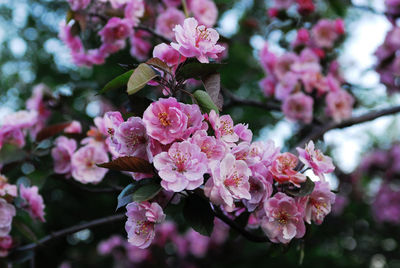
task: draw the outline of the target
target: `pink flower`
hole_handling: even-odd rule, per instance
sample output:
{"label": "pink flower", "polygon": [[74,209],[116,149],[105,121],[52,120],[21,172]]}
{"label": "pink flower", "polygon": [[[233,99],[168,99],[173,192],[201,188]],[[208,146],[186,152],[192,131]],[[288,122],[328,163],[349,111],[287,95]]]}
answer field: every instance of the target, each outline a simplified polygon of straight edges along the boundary
{"label": "pink flower", "polygon": [[232,211],[234,207],[234,199],[244,199],[251,200],[249,177],[251,172],[246,163],[242,160],[236,160],[234,155],[228,153],[221,162],[215,161],[210,163],[211,173],[211,177],[205,185],[204,190],[205,195],[216,205],[223,205],[227,211]]}
{"label": "pink flower", "polygon": [[265,71],[272,74],[274,68],[277,61],[277,56],[273,53],[269,51],[267,42],[265,42],[263,47],[260,51],[259,56],[261,64]]}
{"label": "pink flower", "polygon": [[198,258],[200,258],[204,257],[207,252],[209,248],[210,240],[210,238],[202,235],[192,229],[191,229],[186,233],[185,238],[188,243],[188,248],[190,253],[194,256]]}
{"label": "pink flower", "polygon": [[143,115],[143,121],[145,125],[148,135],[163,144],[168,144],[178,139],[182,138],[187,128],[188,118],[183,109],[182,105],[178,103],[176,99],[171,97],[167,99],[159,99],[157,102],[153,102],[145,111]]}
{"label": "pink flower", "polygon": [[148,247],[151,243],[155,235],[154,227],[156,223],[161,223],[165,219],[165,215],[161,207],[156,203],[151,203],[147,202],[139,203],[132,202],[126,206],[127,211],[126,215],[128,218],[125,225],[125,229],[128,235],[128,242],[137,247],[143,249]]}
{"label": "pink flower", "polygon": [[82,127],[80,123],[80,122],[73,120],[75,121],[72,121],[70,125],[66,128],[64,129],[64,133],[73,134],[78,134],[82,132]]}
{"label": "pink flower", "polygon": [[198,130],[202,129],[203,127],[203,116],[198,105],[194,104],[183,104],[182,102],[181,106],[183,111],[187,116],[188,119],[187,124],[187,128],[184,133],[183,138],[186,139],[192,134]]}
{"label": "pink flower", "polygon": [[156,22],[156,32],[172,40],[175,36],[175,34],[173,30],[176,25],[180,25],[184,22],[185,18],[185,14],[181,11],[173,7],[170,7],[164,11],[157,17]]}
{"label": "pink flower", "polygon": [[8,255],[9,251],[13,246],[13,240],[11,236],[7,235],[5,236],[0,237],[0,257],[6,257]]}
{"label": "pink flower", "polygon": [[251,142],[253,135],[252,131],[249,129],[247,124],[238,124],[234,126],[234,132],[238,135],[240,140],[248,142]]}
{"label": "pink flower", "polygon": [[249,190],[251,197],[250,201],[244,200],[244,203],[246,207],[249,211],[254,211],[259,205],[263,203],[263,201],[271,196],[273,191],[272,182],[267,180],[263,178],[259,178],[251,176],[249,179],[250,186],[250,190]]}
{"label": "pink flower", "polygon": [[2,127],[5,126],[12,126],[12,127],[24,129],[32,127],[37,121],[38,116],[38,112],[34,110],[27,111],[25,110],[21,110],[4,116],[2,122],[3,123]]}
{"label": "pink flower", "polygon": [[198,20],[199,24],[204,25],[207,27],[211,27],[216,23],[218,16],[218,10],[215,4],[212,0],[189,0],[188,3],[189,10],[193,13],[194,17]]}
{"label": "pink flower", "polygon": [[225,115],[221,116],[217,115],[215,111],[213,110],[209,113],[208,119],[211,125],[215,132],[215,138],[220,139],[225,142],[230,143],[236,142],[239,140],[239,136],[235,133],[233,121],[230,115]]}
{"label": "pink flower", "polygon": [[224,47],[216,44],[219,38],[219,35],[214,29],[205,27],[204,25],[198,25],[197,19],[191,18],[186,18],[183,24],[183,27],[180,25],[175,26],[174,30],[177,43],[171,43],[171,46],[178,51],[185,57],[195,57],[202,63],[208,63],[210,58],[214,59],[218,58],[218,54],[224,50]]}
{"label": "pink flower", "polygon": [[300,161],[306,165],[306,166],[311,167],[316,175],[322,179],[324,179],[324,173],[329,173],[333,172],[335,168],[330,157],[326,156],[319,150],[314,148],[314,144],[312,140],[306,145],[305,149],[300,148],[298,147],[296,148],[298,152]]}
{"label": "pink flower", "polygon": [[84,9],[89,5],[91,0],[68,0],[69,4],[71,8],[71,10],[76,11]]}
{"label": "pink flower", "polygon": [[210,161],[217,160],[222,160],[222,159],[225,155],[226,150],[226,145],[221,141],[216,139],[212,136],[208,136],[206,131],[204,130],[197,130],[189,141],[190,142],[197,145]]}
{"label": "pink flower", "polygon": [[292,44],[293,48],[294,47],[301,45],[305,45],[309,42],[310,38],[310,35],[307,29],[303,28],[302,28],[297,31],[297,35],[295,40]]}
{"label": "pink flower", "polygon": [[77,148],[77,144],[75,140],[73,139],[69,139],[63,136],[61,136],[56,139],[54,143],[55,145],[51,152],[54,162],[54,172],[58,174],[70,174],[72,169],[71,164],[71,159],[73,154]]}
{"label": "pink flower", "polygon": [[197,145],[196,145],[186,141],[179,143],[174,143],[167,152],[162,152],[154,157],[154,166],[159,171],[159,175],[162,179],[161,186],[168,191],[179,192],[185,189],[192,190],[199,187],[204,181],[203,175],[207,172],[207,158]]}
{"label": "pink flower", "polygon": [[347,91],[343,90],[338,90],[340,91],[333,92],[329,92],[326,97],[325,102],[326,100],[326,113],[334,119],[334,121],[339,122],[350,117],[351,117],[353,104],[354,104],[354,100],[353,96],[348,93]]}
{"label": "pink flower", "polygon": [[287,72],[276,86],[275,91],[275,95],[276,99],[283,101],[284,100],[298,87],[299,83],[299,75],[292,72]]}
{"label": "pink flower", "polygon": [[8,180],[4,175],[0,174],[0,195],[1,197],[5,197],[7,195],[14,197],[18,196],[17,195],[17,186],[12,184],[10,184],[9,185]]}
{"label": "pink flower", "polygon": [[270,97],[274,95],[275,93],[275,86],[277,82],[276,81],[272,76],[269,76],[263,79],[259,82],[259,86],[262,90],[264,94],[266,97]]}
{"label": "pink flower", "polygon": [[115,235],[100,243],[99,244],[97,248],[97,252],[102,255],[106,255],[111,253],[114,248],[118,247],[123,245],[124,241],[121,236]]}
{"label": "pink flower", "polygon": [[313,98],[302,93],[298,91],[298,93],[293,94],[286,98],[282,106],[282,110],[286,117],[290,119],[295,121],[297,120],[302,121],[307,124],[311,123],[313,116]]}
{"label": "pink flower", "polygon": [[8,203],[5,199],[1,198],[0,198],[0,237],[2,237],[8,235],[11,230],[12,225],[11,227],[13,217],[16,215],[16,211],[14,206]]}
{"label": "pink flower", "polygon": [[143,158],[147,160],[147,152],[146,154],[147,146],[147,141],[148,139],[143,121],[140,117],[131,117],[125,122],[121,123],[115,133],[114,137],[114,141],[117,145],[116,151],[123,156],[134,156]]}
{"label": "pink flower", "polygon": [[298,12],[302,15],[307,15],[313,12],[314,12],[315,8],[315,3],[314,5],[313,0],[296,0],[296,1],[298,5],[298,9],[297,7]]}
{"label": "pink flower", "polygon": [[130,54],[134,57],[135,57],[140,60],[143,61],[148,58],[150,52],[152,47],[153,47],[151,43],[147,40],[149,37],[149,33],[146,32],[141,30],[137,30],[130,38],[130,47],[131,45]]}
{"label": "pink flower", "polygon": [[294,5],[294,0],[274,0],[274,8],[281,9],[285,9],[289,8],[293,3]]}
{"label": "pink flower", "polygon": [[282,80],[282,79],[286,80],[285,77],[286,74],[291,71],[292,65],[298,61],[298,56],[294,53],[291,52],[281,55],[279,58],[278,57],[274,66],[274,73],[278,78]]}
{"label": "pink flower", "polygon": [[107,169],[101,168],[95,165],[109,161],[108,155],[104,149],[98,146],[90,145],[86,145],[75,152],[72,156],[71,164],[72,166],[72,175],[74,179],[84,184],[89,183],[96,183],[100,182],[108,171]]}
{"label": "pink flower", "polygon": [[271,241],[275,243],[282,243],[287,244],[294,238],[300,238],[304,236],[306,230],[301,211],[293,198],[288,196],[284,193],[278,192],[273,197],[266,200],[264,204],[265,216],[262,220],[262,228]]}
{"label": "pink flower", "polygon": [[318,22],[312,29],[312,38],[314,42],[318,47],[323,48],[332,48],[334,44],[334,43],[338,38],[339,36],[336,27],[335,22],[327,19],[322,19],[318,21]]}
{"label": "pink flower", "polygon": [[37,84],[39,85],[34,86],[32,95],[26,102],[26,108],[29,110],[33,110],[37,112],[38,116],[38,121],[40,121],[41,122],[40,127],[43,127],[44,123],[48,118],[51,114],[51,112],[47,106],[45,105],[47,104],[44,99],[46,95],[47,94],[51,94],[49,89],[46,85],[42,84]]}
{"label": "pink flower", "polygon": [[0,150],[4,144],[12,144],[17,146],[21,149],[25,144],[25,136],[21,128],[10,126],[5,125],[0,127]]}
{"label": "pink flower", "polygon": [[20,184],[20,188],[19,189],[20,193],[20,197],[25,201],[25,204],[24,209],[27,210],[30,215],[33,219],[38,219],[43,222],[45,221],[44,216],[44,211],[45,205],[44,205],[42,196],[38,193],[38,189],[39,190],[37,186],[27,187],[26,187],[22,184]]}
{"label": "pink flower", "polygon": [[114,43],[123,40],[132,35],[132,26],[129,20],[116,17],[111,17],[113,18],[109,19],[107,23],[101,31],[98,32],[101,37],[102,42],[107,43]]}
{"label": "pink flower", "polygon": [[[113,9],[117,9],[123,6],[129,2],[133,0],[108,0],[109,1]],[[104,1],[102,2],[107,1],[107,0],[100,0],[102,1]]]}
{"label": "pink flower", "polygon": [[159,58],[160,59],[166,63],[167,63],[167,65],[171,67],[176,66],[180,63],[186,60],[186,58],[185,57],[180,55],[179,52],[172,48],[171,46],[164,43],[162,43],[154,47],[153,53],[153,57]]}
{"label": "pink flower", "polygon": [[315,183],[315,187],[312,193],[308,197],[308,201],[305,210],[304,220],[309,224],[311,224],[311,220],[318,224],[318,225],[322,223],[325,216],[330,213],[331,209],[331,205],[335,202],[335,194],[330,191],[330,187],[328,182],[316,181]]}
{"label": "pink flower", "polygon": [[294,184],[295,186],[300,187],[300,183],[306,182],[306,176],[294,170],[297,166],[298,160],[296,156],[290,153],[286,152],[281,154],[276,157],[269,169],[273,176],[275,180],[279,183],[285,183],[290,182]]}
{"label": "pink flower", "polygon": [[125,18],[129,21],[132,26],[136,26],[139,22],[139,19],[144,16],[145,10],[145,5],[143,0],[130,0],[126,6],[124,10],[124,14]]}

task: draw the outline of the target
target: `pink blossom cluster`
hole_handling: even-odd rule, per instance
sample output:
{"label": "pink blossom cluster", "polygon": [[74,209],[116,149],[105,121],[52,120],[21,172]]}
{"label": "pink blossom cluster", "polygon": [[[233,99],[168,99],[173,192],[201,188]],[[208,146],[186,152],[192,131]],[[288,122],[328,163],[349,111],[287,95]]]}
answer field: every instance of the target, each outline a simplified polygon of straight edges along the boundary
{"label": "pink blossom cluster", "polygon": [[314,116],[317,104],[325,102],[325,114],[338,122],[351,116],[354,100],[353,96],[341,87],[343,80],[338,71],[338,65],[336,61],[331,62],[326,73],[322,62],[327,52],[332,49],[334,45],[344,33],[344,26],[341,20],[331,21],[333,20],[321,19],[311,30],[303,29],[298,30],[297,36],[292,45],[295,51],[300,51],[299,53],[291,52],[287,52],[279,56],[274,53],[269,49],[266,43],[260,52],[260,62],[267,76],[259,83],[262,90],[267,97],[273,97],[282,102],[282,110],[288,119],[294,121],[300,121],[307,124],[312,122]]}
{"label": "pink blossom cluster", "polygon": [[304,16],[308,15],[314,12],[316,7],[315,6],[314,0],[274,0],[268,10],[268,14],[270,17],[274,17],[278,16],[280,12],[285,12],[292,7],[296,6],[297,10],[298,13]]}
{"label": "pink blossom cluster", "polygon": [[4,175],[0,174],[0,257],[6,257],[14,245],[14,240],[10,233],[12,227],[13,219],[17,212],[17,209],[26,211],[32,219],[44,222],[44,205],[42,196],[38,192],[38,188],[35,186],[29,187],[22,184],[17,185],[9,183],[7,178]]}
{"label": "pink blossom cluster", "polygon": [[[103,119],[105,128],[102,132],[108,135],[106,142],[113,153],[113,157],[134,156],[148,161],[153,164],[161,183],[163,194],[184,192],[202,189],[213,205],[222,208],[227,214],[243,209],[250,211],[272,241],[286,243],[295,237],[303,237],[305,228],[304,221],[320,224],[325,216],[330,212],[334,197],[324,179],[323,174],[332,172],[334,168],[331,159],[314,148],[314,144],[310,142],[304,150],[299,148],[299,158],[289,152],[281,153],[272,141],[252,141],[252,133],[245,124],[235,124],[229,115],[219,115],[213,110],[208,114],[202,114],[198,105],[181,103],[171,96],[154,102],[144,111],[143,117],[130,117],[125,122],[119,112],[107,112]],[[158,202],[145,202],[143,203],[132,203],[127,206],[128,219],[126,226],[129,243],[144,249],[149,246],[155,235],[156,226],[166,217]],[[297,189],[307,180],[306,175],[296,170],[299,160],[321,178],[311,195],[301,198],[293,197],[282,192],[283,188]],[[153,177],[155,175],[135,173],[131,175],[136,179]],[[78,169],[78,163],[71,162]],[[277,190],[278,194],[273,193]]]}
{"label": "pink blossom cluster", "polygon": [[389,20],[394,24],[396,23],[396,19],[400,17],[400,1],[398,0],[385,0],[386,11],[385,13]]}
{"label": "pink blossom cluster", "polygon": [[[161,249],[164,251],[164,247],[168,244],[173,244],[173,256],[179,260],[179,263],[189,265],[193,258],[204,258],[208,254],[215,251],[227,240],[229,233],[229,227],[221,221],[216,219],[214,225],[214,230],[210,237],[204,236],[190,229],[182,233],[179,232],[178,227],[173,221],[165,221],[155,227],[155,237],[151,246],[143,249],[132,245],[123,238],[119,236],[113,236],[108,239],[101,242],[98,246],[98,253],[101,255],[110,255],[114,257],[115,264],[120,263],[125,263],[143,265],[152,263],[152,259],[156,258],[152,250]],[[167,254],[171,255],[171,251]]]}
{"label": "pink blossom cluster", "polygon": [[[196,57],[203,62],[208,61],[208,57],[216,58],[215,54],[222,52],[223,48],[214,44],[218,39],[218,34],[211,27],[216,23],[218,16],[218,10],[213,0],[197,0],[187,1],[187,10],[193,18],[184,23],[186,17],[182,10],[181,1],[165,1],[155,4],[149,4],[142,0],[103,0],[99,1],[81,0],[69,0],[70,7],[73,12],[73,18],[69,23],[61,22],[59,37],[70,50],[73,62],[79,66],[89,66],[103,64],[106,58],[126,47],[126,40],[130,39],[130,54],[140,60],[148,59],[152,46],[149,32],[138,28],[139,23],[145,23],[146,27],[155,28],[155,32],[172,41],[178,41],[173,45],[184,57]],[[77,27],[81,31],[90,31],[97,32],[98,37],[101,41],[101,45],[97,48],[85,48]],[[109,13],[114,14],[122,13],[122,17],[108,17]],[[151,14],[157,18],[152,20],[144,14]],[[100,31],[98,25],[103,25]]]}
{"label": "pink blossom cluster", "polygon": [[46,121],[50,115],[50,111],[47,107],[44,97],[48,93],[49,89],[43,84],[39,84],[33,88],[32,96],[26,101],[26,110],[20,110],[10,114],[5,115],[0,122],[0,150],[4,144],[11,144],[21,148],[25,146],[26,140],[27,133],[29,133],[33,140],[36,135],[45,125]]}
{"label": "pink blossom cluster", "polygon": [[375,55],[378,60],[375,70],[377,71],[380,76],[380,81],[386,86],[387,90],[390,94],[395,93],[399,91],[399,84],[398,80],[400,67],[400,58],[399,54],[400,48],[400,27],[394,25],[391,30],[387,34],[383,44],[376,49]]}
{"label": "pink blossom cluster", "polygon": [[372,204],[372,210],[374,217],[377,222],[386,222],[398,225],[400,222],[400,188],[386,182],[383,182],[379,190],[376,195]]}

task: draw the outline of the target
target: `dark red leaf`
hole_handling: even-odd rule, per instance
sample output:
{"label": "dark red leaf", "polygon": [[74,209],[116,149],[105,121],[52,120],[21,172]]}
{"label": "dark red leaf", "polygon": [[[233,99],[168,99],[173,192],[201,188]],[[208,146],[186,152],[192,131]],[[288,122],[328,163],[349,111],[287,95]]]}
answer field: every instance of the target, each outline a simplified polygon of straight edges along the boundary
{"label": "dark red leaf", "polygon": [[36,141],[38,141],[38,142],[48,138],[56,135],[60,133],[72,123],[70,122],[64,122],[66,123],[61,123],[49,126],[44,128],[40,131],[39,132],[36,137]]}
{"label": "dark red leaf", "polygon": [[211,98],[212,100],[218,108],[220,110],[222,110],[223,104],[223,98],[221,93],[220,92],[221,88],[220,83],[220,75],[219,73],[215,73],[206,76],[202,78],[202,81],[204,85],[204,87]]}
{"label": "dark red leaf", "polygon": [[141,158],[129,156],[125,156],[125,157],[116,158],[110,162],[105,163],[97,164],[97,166],[113,170],[121,171],[136,172],[144,173],[148,173],[152,172],[153,169],[151,164],[147,161]]}
{"label": "dark red leaf", "polygon": [[147,64],[153,67],[163,71],[166,72],[171,73],[171,68],[164,62],[160,59],[158,58],[152,58],[147,61],[146,60],[146,65]]}

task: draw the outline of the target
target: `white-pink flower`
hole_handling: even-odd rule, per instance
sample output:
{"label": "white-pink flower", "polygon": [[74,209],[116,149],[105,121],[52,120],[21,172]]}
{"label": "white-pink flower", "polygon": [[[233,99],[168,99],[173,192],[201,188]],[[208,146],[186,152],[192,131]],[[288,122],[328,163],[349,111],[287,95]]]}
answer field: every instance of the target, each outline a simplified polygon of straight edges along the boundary
{"label": "white-pink flower", "polygon": [[0,196],[3,197],[7,195],[14,197],[18,196],[17,195],[17,186],[12,184],[10,184],[9,185],[8,180],[4,175],[0,174]]}
{"label": "white-pink flower", "polygon": [[156,21],[156,32],[170,39],[172,39],[176,36],[173,30],[176,25],[180,25],[184,22],[185,18],[185,14],[181,11],[173,7],[170,7],[162,12],[157,18]]}
{"label": "white-pink flower", "polygon": [[126,19],[131,22],[132,27],[133,26],[135,26],[139,23],[139,19],[144,16],[145,10],[145,5],[143,0],[130,0],[126,6],[124,10],[124,14]]}
{"label": "white-pink flower", "polygon": [[236,142],[239,140],[239,136],[235,133],[233,121],[230,115],[224,115],[220,116],[213,110],[209,113],[208,119],[211,125],[215,132],[215,138],[220,139],[225,142],[230,143]]}
{"label": "white-pink flower", "polygon": [[78,134],[82,132],[82,127],[79,121],[73,120],[75,121],[72,121],[70,125],[64,129],[64,133],[73,134]]}
{"label": "white-pink flower", "polygon": [[19,189],[20,193],[20,197],[24,200],[24,204],[23,208],[28,212],[33,219],[38,219],[43,222],[45,221],[44,216],[44,209],[45,207],[42,196],[39,194],[38,190],[39,190],[37,186],[27,187],[26,187],[22,184],[21,183]]}
{"label": "white-pink flower", "polygon": [[284,100],[282,107],[283,112],[288,119],[296,121],[298,120],[303,122],[307,124],[311,123],[313,116],[313,102],[314,104],[313,98],[301,92],[297,92],[299,93],[292,94]]}
{"label": "white-pink flower", "polygon": [[335,194],[330,191],[330,186],[328,182],[316,181],[314,189],[312,193],[308,197],[308,201],[305,209],[304,220],[311,225],[311,221],[313,221],[318,225],[322,223],[326,215],[330,213],[332,204],[335,202]]}
{"label": "white-pink flower", "polygon": [[221,162],[217,161],[210,162],[211,173],[211,177],[205,185],[204,190],[205,195],[216,205],[223,205],[227,211],[232,211],[234,207],[234,200],[245,199],[250,200],[251,196],[249,192],[250,188],[249,177],[251,172],[246,163],[242,160],[237,160],[233,154],[228,153]]}
{"label": "white-pink flower", "polygon": [[194,17],[198,20],[199,24],[204,25],[207,27],[211,27],[216,23],[218,16],[218,11],[217,7],[214,2],[215,1],[209,0],[189,0],[188,3],[189,10],[193,13]]}
{"label": "white-pink flower", "polygon": [[149,136],[157,140],[163,144],[168,144],[174,141],[183,137],[187,128],[188,118],[186,114],[183,109],[182,105],[178,103],[176,99],[171,97],[167,99],[160,99],[156,102],[153,102],[145,111],[143,115],[143,121],[146,127],[147,133]]}
{"label": "white-pink flower", "polygon": [[196,144],[200,148],[203,153],[205,153],[209,161],[218,160],[222,160],[226,153],[227,149],[226,145],[222,141],[218,140],[213,136],[208,136],[206,131],[204,130],[197,130],[193,135],[189,142]]}
{"label": "white-pink flower", "polygon": [[186,60],[186,57],[180,55],[178,51],[172,48],[171,46],[164,43],[162,43],[154,47],[153,53],[153,57],[155,57],[160,59],[166,63],[167,63],[167,65],[171,67],[176,66],[180,63]]}
{"label": "white-pink flower", "polygon": [[14,206],[8,203],[5,199],[1,198],[0,199],[0,237],[2,237],[8,235],[11,230],[11,226],[13,217],[16,215],[16,211]]}
{"label": "white-pink flower", "polygon": [[353,104],[354,104],[354,100],[353,96],[346,91],[344,90],[338,90],[340,91],[329,92],[326,97],[325,99],[326,103],[326,113],[334,119],[334,121],[339,122],[350,117],[351,117]]}
{"label": "white-pink flower", "polygon": [[298,152],[299,156],[299,160],[307,166],[313,169],[313,170],[315,174],[316,175],[322,179],[324,179],[324,174],[333,172],[335,168],[330,157],[324,155],[320,150],[316,149],[315,148],[314,143],[313,141],[309,141],[309,142],[304,149],[298,147],[296,148]]}
{"label": "white-pink flower", "polygon": [[335,41],[338,39],[339,35],[337,31],[336,25],[335,21],[333,21],[326,19],[322,19],[311,29],[312,35],[312,39],[317,46],[323,48],[329,48],[333,47]]}
{"label": "white-pink flower", "polygon": [[158,171],[161,178],[161,186],[168,191],[179,192],[185,189],[192,190],[199,187],[204,181],[203,175],[207,172],[207,165],[208,161],[206,155],[202,152],[198,146],[187,141],[174,143],[167,152],[162,152],[154,157],[154,166]]}
{"label": "white-pink flower", "polygon": [[264,231],[271,241],[275,243],[282,243],[287,244],[294,238],[300,238],[304,236],[305,232],[305,223],[304,225],[302,210],[296,202],[294,198],[290,197],[283,193],[278,192],[271,198],[267,199],[264,203],[265,216],[262,220],[261,226]]}
{"label": "white-pink flower", "polygon": [[192,18],[188,18],[184,20],[183,26],[179,25],[175,26],[174,30],[177,43],[171,43],[171,46],[178,51],[185,57],[195,57],[202,63],[208,63],[210,58],[214,59],[218,58],[218,54],[224,51],[224,47],[216,44],[219,38],[219,34],[214,29],[205,27],[204,25],[199,25],[196,19]]}
{"label": "white-pink flower", "polygon": [[77,144],[75,140],[73,139],[68,139],[67,137],[61,136],[54,141],[55,147],[52,149],[51,154],[52,155],[54,162],[54,172],[58,174],[70,174],[71,170],[71,159],[73,154],[77,148]]}
{"label": "white-pink flower", "polygon": [[107,169],[98,167],[95,165],[101,163],[108,162],[109,160],[107,153],[102,147],[98,146],[90,145],[86,145],[75,152],[72,156],[71,164],[72,166],[72,175],[74,179],[84,184],[89,183],[96,183],[100,182],[108,171]]}
{"label": "white-pink flower", "polygon": [[127,211],[126,215],[128,218],[125,225],[125,229],[128,235],[128,242],[135,246],[143,249],[148,247],[151,243],[155,235],[154,227],[156,223],[161,223],[165,219],[165,215],[161,207],[156,203],[152,203],[146,202],[138,203],[132,202],[126,206]]}

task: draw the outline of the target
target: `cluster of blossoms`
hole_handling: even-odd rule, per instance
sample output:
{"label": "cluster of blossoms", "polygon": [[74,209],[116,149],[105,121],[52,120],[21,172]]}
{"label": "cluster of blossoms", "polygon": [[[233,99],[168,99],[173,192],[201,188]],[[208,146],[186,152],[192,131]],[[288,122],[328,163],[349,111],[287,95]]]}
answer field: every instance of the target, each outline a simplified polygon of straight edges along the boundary
{"label": "cluster of blossoms", "polygon": [[273,2],[272,0],[272,5],[268,10],[268,14],[270,17],[274,17],[279,16],[280,12],[285,12],[292,7],[296,6],[298,14],[303,15],[303,16],[308,15],[314,12],[316,7],[315,6],[314,0],[274,0]]}
{"label": "cluster of blossoms", "polygon": [[[204,257],[211,252],[215,253],[227,239],[229,234],[229,227],[221,221],[215,220],[213,232],[210,237],[204,236],[190,229],[183,233],[179,233],[177,224],[169,220],[157,225],[155,229],[155,238],[151,246],[143,249],[132,245],[123,238],[119,236],[113,236],[106,240],[101,242],[98,246],[98,254],[105,256],[111,255],[114,259],[114,262],[122,267],[132,267],[132,265],[153,265],[156,257],[158,261],[166,258],[160,258],[160,248],[164,253],[164,248],[169,245],[172,246],[173,252],[174,260],[169,259],[168,262],[177,262],[183,267],[193,267],[193,261]],[[171,249],[167,254],[172,255]]]}
{"label": "cluster of blossoms", "polygon": [[303,28],[298,30],[296,39],[292,43],[293,52],[287,52],[278,56],[269,49],[266,43],[260,52],[260,62],[267,76],[259,84],[266,97],[273,97],[282,102],[282,110],[288,119],[296,121],[301,121],[308,124],[313,120],[314,112],[317,104],[325,102],[325,114],[338,122],[351,116],[354,100],[353,96],[341,87],[344,81],[339,72],[338,62],[332,61],[325,69],[322,62],[325,60],[326,54],[330,52],[344,33],[344,28],[343,21],[339,19],[335,20],[321,19],[310,30]]}
{"label": "cluster of blossoms", "polygon": [[[145,111],[142,117],[130,117],[125,121],[119,112],[107,112],[103,118],[95,118],[97,127],[89,130],[90,137],[84,139],[85,146],[74,152],[74,148],[64,149],[63,165],[67,165],[74,178],[84,183],[101,181],[107,171],[94,164],[108,161],[107,151],[115,158],[132,156],[140,158],[152,163],[161,182],[162,192],[158,195],[171,196],[175,193],[190,193],[196,189],[202,189],[213,205],[222,209],[228,215],[248,211],[252,213],[249,223],[251,227],[261,226],[272,242],[287,243],[292,239],[302,237],[305,231],[304,221],[308,223],[314,222],[320,224],[325,216],[330,212],[335,196],[330,191],[328,183],[324,181],[324,174],[334,170],[331,159],[314,148],[314,144],[310,142],[305,149],[298,148],[299,158],[289,152],[281,153],[272,141],[264,142],[260,141],[252,142],[252,133],[245,124],[234,124],[229,115],[219,115],[213,110],[208,114],[202,114],[198,105],[181,103],[171,97],[153,102]],[[160,197],[156,195],[155,199],[140,203],[131,203],[127,205],[127,217],[126,228],[129,243],[140,248],[148,248],[155,235],[155,227],[166,219],[160,202],[156,202]],[[315,188],[308,196],[295,197],[285,193],[285,189],[297,190],[307,179],[304,174],[296,170],[299,160],[312,169],[316,175],[320,177],[320,181],[315,182]],[[132,173],[132,177],[136,180],[154,177],[154,174]],[[58,142],[54,150],[63,150]]]}
{"label": "cluster of blossoms", "polygon": [[364,176],[382,178],[381,185],[373,198],[372,211],[375,219],[379,222],[387,222],[395,224],[400,224],[400,192],[398,179],[400,174],[400,144],[395,144],[388,150],[380,150],[378,149],[370,153],[362,159],[362,161],[359,167],[353,174],[352,179],[357,188],[361,187],[359,184]]}
{"label": "cluster of blossoms", "polygon": [[26,186],[22,183],[18,185],[10,184],[4,175],[0,174],[0,257],[4,257],[8,255],[9,250],[15,246],[15,241],[10,234],[12,227],[13,219],[16,215],[18,210],[22,210],[27,212],[33,220],[45,221],[44,216],[44,205],[42,196],[38,192],[38,187],[34,186]]}
{"label": "cluster of blossoms", "polygon": [[387,15],[388,19],[395,23],[396,19],[400,17],[400,1],[398,0],[385,0],[386,10],[385,14]]}
{"label": "cluster of blossoms", "polygon": [[[183,30],[175,29],[175,25],[182,25],[186,17],[181,8],[181,1],[175,1],[165,0],[156,2],[140,0],[102,0],[98,1],[82,0],[68,0],[71,10],[72,20],[67,23],[63,22],[60,27],[60,38],[67,46],[70,49],[73,62],[79,66],[89,66],[103,64],[108,56],[125,48],[127,39],[129,39],[130,45],[130,54],[134,57],[140,60],[147,59],[152,48],[151,35],[146,29],[154,28],[156,33],[172,41],[180,41],[175,38],[175,33]],[[187,2],[187,10],[200,24],[198,31],[203,36],[199,38],[208,38],[213,39],[216,34],[208,32],[207,27],[211,27],[216,23],[218,15],[218,11],[215,3],[211,0],[192,0]],[[77,29],[87,32],[96,32],[101,41],[101,45],[97,48],[85,48]],[[98,25],[102,25],[102,29],[98,30]],[[201,42],[195,44],[201,47]],[[199,42],[197,39],[192,42]],[[156,19],[151,19],[155,15]]]}
{"label": "cluster of blossoms", "polygon": [[[386,36],[383,44],[376,49],[375,55],[378,60],[375,70],[379,73],[380,77],[380,81],[385,85],[389,93],[394,93],[399,91],[400,61],[399,51],[400,49],[400,27],[397,26],[395,19],[393,22],[392,29],[388,32]],[[400,12],[400,1],[386,1],[389,19],[392,19],[391,15],[399,16]]]}

